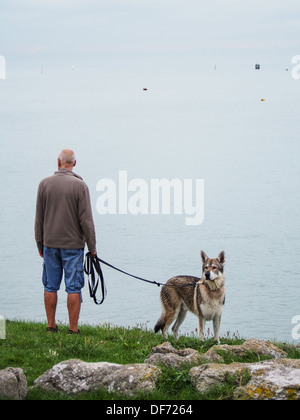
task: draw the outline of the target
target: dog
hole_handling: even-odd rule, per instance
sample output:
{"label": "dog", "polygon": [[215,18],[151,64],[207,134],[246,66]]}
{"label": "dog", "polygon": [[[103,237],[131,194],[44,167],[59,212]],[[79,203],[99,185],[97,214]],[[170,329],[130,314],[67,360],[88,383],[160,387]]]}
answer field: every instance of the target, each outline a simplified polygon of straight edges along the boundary
{"label": "dog", "polygon": [[214,338],[220,344],[220,331],[221,317],[225,302],[225,274],[224,270],[225,262],[225,253],[223,250],[217,258],[208,258],[204,251],[201,251],[201,257],[203,265],[201,278],[189,276],[179,276],[171,278],[162,288],[161,293],[162,314],[155,326],[155,334],[161,330],[164,337],[167,339],[168,329],[172,322],[176,319],[172,329],[175,339],[178,339],[178,335],[179,329],[189,311],[198,316],[199,320],[200,341],[205,341],[205,322],[213,320]]}

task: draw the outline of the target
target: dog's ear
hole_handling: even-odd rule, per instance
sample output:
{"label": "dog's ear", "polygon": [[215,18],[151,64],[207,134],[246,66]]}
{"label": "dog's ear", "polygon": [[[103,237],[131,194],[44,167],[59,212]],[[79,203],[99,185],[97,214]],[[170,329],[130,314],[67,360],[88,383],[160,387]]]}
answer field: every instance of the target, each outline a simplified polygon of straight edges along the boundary
{"label": "dog's ear", "polygon": [[221,265],[224,266],[225,264],[225,252],[224,251],[220,252],[220,253],[218,257],[218,259]]}
{"label": "dog's ear", "polygon": [[203,250],[202,252],[201,250],[201,257],[203,264],[207,261],[208,257]]}

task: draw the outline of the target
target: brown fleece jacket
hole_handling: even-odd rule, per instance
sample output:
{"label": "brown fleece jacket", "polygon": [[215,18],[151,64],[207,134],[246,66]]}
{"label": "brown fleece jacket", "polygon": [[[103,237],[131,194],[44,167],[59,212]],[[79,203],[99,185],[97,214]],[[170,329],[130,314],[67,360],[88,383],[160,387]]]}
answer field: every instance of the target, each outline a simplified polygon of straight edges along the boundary
{"label": "brown fleece jacket", "polygon": [[61,169],[50,176],[41,181],[38,190],[36,207],[35,230],[35,237],[38,249],[43,251],[43,246],[61,249],[79,249],[84,247],[86,242],[90,252],[96,252],[96,238],[91,206],[89,191],[87,186],[79,175],[67,169]]}

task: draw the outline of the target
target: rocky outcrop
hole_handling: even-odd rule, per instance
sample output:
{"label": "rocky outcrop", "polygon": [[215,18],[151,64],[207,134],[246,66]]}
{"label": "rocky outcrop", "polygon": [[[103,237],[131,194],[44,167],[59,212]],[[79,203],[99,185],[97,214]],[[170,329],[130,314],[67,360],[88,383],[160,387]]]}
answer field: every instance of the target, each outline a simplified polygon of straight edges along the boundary
{"label": "rocky outcrop", "polygon": [[118,392],[125,395],[132,396],[139,392],[149,392],[153,391],[155,387],[155,383],[160,375],[161,371],[158,367],[147,364],[119,365],[105,362],[95,363],[88,363],[77,359],[73,359],[59,363],[38,378],[34,383],[34,387],[39,387],[47,391],[60,391],[64,393],[71,394],[98,390],[100,387],[105,389],[110,392]]}
{"label": "rocky outcrop", "polygon": [[276,346],[267,341],[251,339],[240,345],[233,346],[225,345],[216,345],[214,346],[204,354],[202,354],[192,349],[187,349],[177,350],[173,348],[171,344],[167,342],[153,348],[151,353],[145,361],[145,363],[150,363],[156,365],[162,364],[171,367],[180,367],[180,365],[185,364],[214,363],[224,363],[224,358],[232,357],[237,358],[242,358],[246,356],[250,353],[259,356],[277,359],[287,357],[287,354]]}
{"label": "rocky outcrop", "polygon": [[25,376],[23,370],[19,368],[12,368],[10,367],[0,371],[0,398],[3,399],[18,400],[22,400],[26,398],[28,391],[27,381]]}
{"label": "rocky outcrop", "polygon": [[[230,379],[237,387],[234,393],[235,399],[264,400],[293,400],[300,399],[300,360],[286,359],[267,361],[256,363],[233,363],[228,365],[212,363],[192,368],[190,371],[190,377],[196,388],[201,394],[210,391],[217,385],[223,384]],[[245,381],[247,385],[240,385]]]}
{"label": "rocky outcrop", "polygon": [[[141,392],[150,392],[154,390],[162,372],[159,366],[163,365],[180,369],[189,365],[189,376],[197,391],[202,394],[211,391],[217,386],[230,383],[234,388],[234,399],[273,400],[285,400],[300,399],[300,359],[287,359],[287,353],[268,341],[256,340],[248,340],[239,346],[215,345],[204,354],[192,349],[184,349],[176,350],[168,342],[153,348],[151,353],[143,364],[122,365],[104,362],[90,363],[75,359],[62,362],[54,366],[34,381],[34,388],[40,388],[46,391],[57,391],[68,394],[75,394],[98,390],[102,388],[110,392],[117,392],[130,398]],[[15,399],[25,399],[28,391],[26,379],[22,369],[11,368],[0,371],[0,398]],[[253,353],[257,356],[257,363],[243,363],[250,354],[253,361]],[[261,358],[273,359],[261,362]],[[236,363],[229,363],[234,359]],[[297,346],[293,346],[297,352]]]}
{"label": "rocky outcrop", "polygon": [[[249,339],[241,345],[232,346],[226,345],[215,345],[203,355],[192,349],[175,350],[170,343],[165,343],[152,349],[151,353],[145,361],[155,365],[163,365],[180,368],[182,365],[193,364],[198,366],[191,368],[189,375],[198,392],[202,394],[211,391],[214,387],[225,384],[229,381],[235,388],[234,397],[238,399],[254,399],[277,400],[300,399],[300,360],[286,359],[287,353],[268,341]],[[241,359],[254,354],[258,357],[258,361],[262,357],[272,359],[267,361],[254,363],[237,363],[225,364],[224,360]]]}

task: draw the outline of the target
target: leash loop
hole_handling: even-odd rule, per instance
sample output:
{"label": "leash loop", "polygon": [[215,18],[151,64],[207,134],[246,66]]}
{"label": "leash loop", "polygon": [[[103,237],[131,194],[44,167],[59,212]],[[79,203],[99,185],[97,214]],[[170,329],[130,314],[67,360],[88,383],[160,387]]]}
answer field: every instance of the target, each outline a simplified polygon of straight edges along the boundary
{"label": "leash loop", "polygon": [[[107,295],[107,290],[105,284],[103,275],[99,261],[98,256],[94,257],[89,251],[85,256],[84,270],[88,277],[89,281],[89,285],[90,297],[93,298],[96,305],[102,305]],[[102,298],[99,302],[96,295],[98,289],[99,283],[99,279],[101,283],[101,288]],[[97,278],[95,274],[95,270],[97,274]]]}

